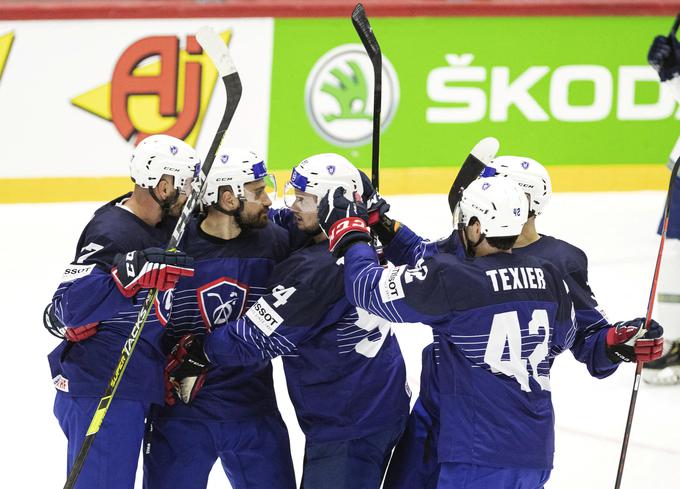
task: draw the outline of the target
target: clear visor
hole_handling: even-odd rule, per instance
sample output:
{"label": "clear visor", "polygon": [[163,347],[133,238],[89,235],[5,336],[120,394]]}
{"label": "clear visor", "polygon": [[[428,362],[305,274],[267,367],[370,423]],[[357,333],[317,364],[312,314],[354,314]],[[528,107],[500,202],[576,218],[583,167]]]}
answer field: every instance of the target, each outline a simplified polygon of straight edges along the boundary
{"label": "clear visor", "polygon": [[270,205],[277,197],[277,183],[274,175],[267,175],[262,178],[253,182],[246,183],[244,186],[244,197],[247,202],[260,203]]}
{"label": "clear visor", "polygon": [[302,212],[316,212],[318,203],[318,199],[315,195],[301,191],[293,186],[289,181],[284,188],[284,202],[285,206],[295,211]]}

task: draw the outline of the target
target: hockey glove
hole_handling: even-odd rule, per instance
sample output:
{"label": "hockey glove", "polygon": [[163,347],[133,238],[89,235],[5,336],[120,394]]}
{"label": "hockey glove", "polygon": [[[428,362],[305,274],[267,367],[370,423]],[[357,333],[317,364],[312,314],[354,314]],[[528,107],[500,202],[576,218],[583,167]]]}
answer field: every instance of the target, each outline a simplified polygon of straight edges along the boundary
{"label": "hockey glove", "polygon": [[173,385],[176,395],[185,403],[190,403],[196,396],[204,384],[210,362],[203,349],[203,337],[198,337],[191,335],[184,335],[173,348],[167,359],[165,370],[167,378]]}
{"label": "hockey glove", "polygon": [[651,320],[649,326],[645,329],[645,318],[638,318],[633,320],[616,323],[609,328],[606,338],[607,357],[614,363],[621,361],[628,362],[647,362],[657,359],[661,356],[663,347],[663,329],[656,321]]}
{"label": "hockey glove", "polygon": [[180,277],[184,276],[189,277],[194,275],[193,258],[180,251],[167,251],[160,248],[148,248],[141,251],[132,251],[126,254],[120,254],[116,255],[111,273],[118,288],[125,297],[132,297],[142,288],[155,288],[162,291],[174,288]]}
{"label": "hockey glove", "polygon": [[680,74],[680,45],[675,37],[657,36],[650,47],[648,54],[648,63],[656,70],[659,75],[661,82],[667,81]]}
{"label": "hockey glove", "polygon": [[390,206],[373,187],[369,177],[363,172],[359,170],[361,177],[363,189],[362,200],[367,208],[368,216],[367,223],[372,227],[379,222],[382,217],[386,215],[390,208]]}
{"label": "hockey glove", "polygon": [[54,336],[72,342],[78,342],[87,339],[96,334],[97,330],[98,322],[91,323],[77,327],[67,327],[54,315],[51,302],[46,308],[43,315],[43,323],[45,328]]}
{"label": "hockey glove", "polygon": [[356,242],[371,242],[370,231],[367,224],[368,216],[367,210],[359,195],[355,195],[354,201],[350,201],[345,195],[345,189],[338,187],[332,191],[327,192],[318,205],[318,214],[319,224],[329,239],[329,249],[334,256],[338,257],[342,256],[349,245]]}

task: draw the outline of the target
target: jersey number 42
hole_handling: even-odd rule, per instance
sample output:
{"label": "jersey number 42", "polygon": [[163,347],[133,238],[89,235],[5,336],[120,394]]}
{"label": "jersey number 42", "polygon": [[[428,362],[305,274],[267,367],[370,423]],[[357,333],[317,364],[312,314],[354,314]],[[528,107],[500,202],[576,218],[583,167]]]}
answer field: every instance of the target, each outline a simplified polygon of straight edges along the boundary
{"label": "jersey number 42", "polygon": [[[507,376],[515,378],[524,392],[530,392],[528,364],[531,368],[531,375],[543,390],[550,390],[550,380],[549,375],[539,375],[539,367],[549,354],[549,344],[550,328],[548,315],[546,309],[538,309],[533,311],[531,320],[528,324],[528,330],[524,328],[524,337],[517,312],[513,311],[496,314],[494,316],[484,357],[485,363],[489,365],[493,373],[501,373]],[[503,360],[503,354],[507,344],[510,359]],[[542,367],[547,372],[548,368],[547,361]]]}

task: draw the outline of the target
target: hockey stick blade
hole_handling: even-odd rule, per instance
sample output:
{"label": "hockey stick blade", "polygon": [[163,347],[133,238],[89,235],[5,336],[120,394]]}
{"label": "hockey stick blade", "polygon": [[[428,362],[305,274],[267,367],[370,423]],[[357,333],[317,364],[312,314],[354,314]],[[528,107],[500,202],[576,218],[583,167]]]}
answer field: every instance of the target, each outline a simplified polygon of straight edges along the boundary
{"label": "hockey stick blade", "polygon": [[[662,227],[659,247],[647,308],[645,325],[647,328],[651,320],[662,258],[670,214],[670,209],[673,190],[678,173],[680,169],[680,158],[678,158],[675,163],[672,170],[666,199],[664,207]],[[641,376],[644,364],[637,361],[634,382],[623,440],[615,485],[615,489],[620,489],[632,425],[638,391],[640,386]]]}
{"label": "hockey stick blade", "polygon": [[365,10],[362,4],[358,3],[354,9],[351,16],[352,22],[361,40],[364,47],[372,61],[375,56],[380,54],[380,48],[367,17]]}
{"label": "hockey stick blade", "polygon": [[475,180],[477,179],[490,161],[494,158],[497,153],[499,148],[499,141],[491,136],[483,139],[475,145],[461,167],[449,191],[448,200],[452,215],[456,207],[462,196],[463,191]]}
{"label": "hockey stick blade", "polygon": [[[227,101],[223,116],[208,153],[201,167],[198,184],[192,185],[192,191],[184,206],[167,247],[168,250],[175,250],[184,232],[187,222],[199,200],[208,174],[224,134],[230,123],[240,100],[242,89],[241,82],[227,47],[215,31],[209,28],[201,28],[197,37],[199,42],[217,68],[222,78],[227,94]],[[134,325],[123,346],[119,360],[103,396],[100,400],[87,431],[85,438],[67,478],[64,489],[73,489],[76,483],[90,449],[105,417],[142,332],[147,319],[158,293],[157,289],[150,289]]]}

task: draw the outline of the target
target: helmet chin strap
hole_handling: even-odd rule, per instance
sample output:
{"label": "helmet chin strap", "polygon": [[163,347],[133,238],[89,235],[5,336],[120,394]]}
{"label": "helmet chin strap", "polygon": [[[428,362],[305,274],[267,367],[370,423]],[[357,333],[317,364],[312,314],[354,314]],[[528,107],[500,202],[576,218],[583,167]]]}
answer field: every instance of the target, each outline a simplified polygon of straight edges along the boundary
{"label": "helmet chin strap", "polygon": [[244,208],[244,204],[243,200],[239,197],[239,205],[236,209],[232,210],[226,210],[218,203],[213,204],[212,207],[218,211],[226,215],[230,216],[235,217],[238,223],[240,224],[240,214]]}
{"label": "helmet chin strap", "polygon": [[158,204],[161,209],[163,217],[167,215],[171,207],[178,201],[180,192],[176,189],[176,190],[172,197],[169,197],[165,199],[160,199],[155,193],[153,188],[147,188],[150,194],[154,201]]}
{"label": "helmet chin strap", "polygon": [[482,241],[486,238],[485,234],[480,234],[479,239],[475,242],[470,241],[467,236],[465,232],[465,226],[460,223],[458,230],[460,239],[462,243],[464,243],[466,255],[469,257],[475,257],[475,251],[476,247],[480,245]]}

